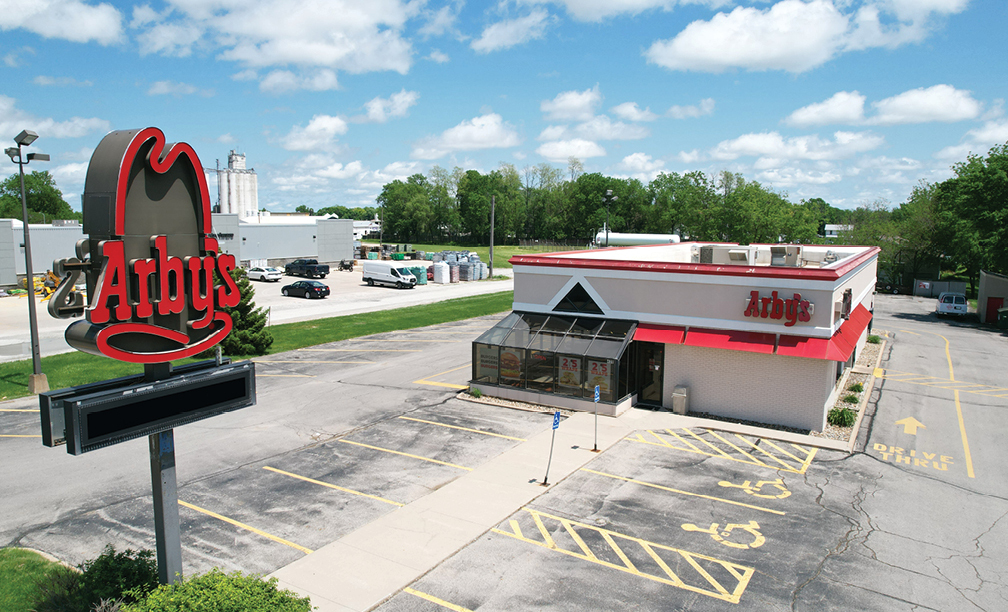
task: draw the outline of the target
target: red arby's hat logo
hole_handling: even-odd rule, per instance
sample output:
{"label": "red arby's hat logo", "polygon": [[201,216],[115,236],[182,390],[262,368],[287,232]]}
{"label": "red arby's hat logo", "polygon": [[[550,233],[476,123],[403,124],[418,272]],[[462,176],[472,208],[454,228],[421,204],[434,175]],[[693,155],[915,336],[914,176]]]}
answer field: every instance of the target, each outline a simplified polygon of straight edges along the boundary
{"label": "red arby's hat logo", "polygon": [[[212,237],[209,193],[201,163],[192,147],[184,143],[167,144],[161,130],[154,128],[110,132],[97,147],[89,164],[83,197],[84,231],[89,237],[77,244],[78,257],[86,264],[88,299],[85,321],[77,321],[65,330],[68,343],[82,351],[136,363],[158,363],[189,357],[216,345],[232,330],[232,319],[218,308],[236,306],[240,301],[239,291],[229,273],[237,267],[234,255],[220,254],[218,242]],[[214,286],[215,270],[222,282]]]}

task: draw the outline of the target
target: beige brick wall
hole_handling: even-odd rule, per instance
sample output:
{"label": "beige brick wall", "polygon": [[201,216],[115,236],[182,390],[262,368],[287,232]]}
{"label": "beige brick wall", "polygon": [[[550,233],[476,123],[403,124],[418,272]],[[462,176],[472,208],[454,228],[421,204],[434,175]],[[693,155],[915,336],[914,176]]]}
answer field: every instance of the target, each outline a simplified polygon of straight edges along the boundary
{"label": "beige brick wall", "polygon": [[825,423],[825,405],[834,387],[836,364],[831,361],[678,345],[666,345],[663,385],[663,405],[671,410],[673,389],[679,384],[690,387],[690,411],[704,412],[721,416],[821,431]]}

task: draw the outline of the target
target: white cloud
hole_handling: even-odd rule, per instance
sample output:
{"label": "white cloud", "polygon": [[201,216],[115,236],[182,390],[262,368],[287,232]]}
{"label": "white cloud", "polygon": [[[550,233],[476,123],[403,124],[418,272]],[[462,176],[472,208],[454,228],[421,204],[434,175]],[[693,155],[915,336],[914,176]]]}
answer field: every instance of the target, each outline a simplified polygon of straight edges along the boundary
{"label": "white cloud", "polygon": [[87,170],[90,164],[89,160],[84,162],[64,164],[56,166],[51,169],[51,173],[60,187],[62,191],[69,189],[77,191],[81,191],[85,182]]}
{"label": "white cloud", "polygon": [[321,170],[317,173],[320,177],[339,179],[347,179],[356,177],[363,173],[364,169],[361,162],[358,160],[345,164],[339,163],[335,163]]}
{"label": "white cloud", "polygon": [[170,95],[176,97],[197,94],[207,97],[214,95],[213,90],[202,90],[190,84],[185,83],[168,81],[167,80],[154,82],[146,93],[149,95]]}
{"label": "white cloud", "polygon": [[919,88],[873,103],[872,106],[878,111],[877,115],[869,119],[868,123],[883,125],[932,122],[954,122],[977,118],[982,110],[982,105],[974,99],[969,91],[958,90],[949,85],[942,84],[926,88]]}
{"label": "white cloud", "polygon": [[545,31],[549,21],[549,13],[543,10],[534,10],[529,15],[515,19],[502,21],[486,27],[479,38],[473,41],[469,46],[478,53],[488,53],[505,49],[536,39],[540,39],[545,35]]}
{"label": "white cloud", "polygon": [[777,132],[749,133],[732,140],[722,141],[709,152],[710,157],[717,160],[732,160],[742,157],[767,157],[776,159],[799,160],[832,160],[845,158],[878,148],[884,143],[884,139],[869,132],[851,132],[839,131],[834,133],[834,140],[824,140],[815,135],[803,136],[785,139]]}
{"label": "white cloud", "polygon": [[835,124],[857,124],[863,121],[865,96],[856,91],[851,92],[841,91],[821,103],[816,103],[797,109],[785,120],[786,124],[802,127]]}
{"label": "white cloud", "polygon": [[578,21],[598,21],[619,15],[635,15],[649,10],[660,9],[668,11],[673,9],[676,4],[701,4],[716,7],[727,4],[731,0],[570,0],[554,0],[555,3],[563,5],[568,13]]}
{"label": "white cloud", "polygon": [[601,103],[602,97],[597,84],[594,88],[583,91],[568,91],[560,93],[552,100],[545,100],[541,102],[540,109],[545,115],[547,120],[554,120],[563,121],[567,120],[578,121],[588,121],[594,116],[595,110]]}
{"label": "white cloud", "polygon": [[513,127],[504,121],[500,115],[495,113],[489,113],[463,122],[445,131],[439,136],[425,138],[414,145],[411,157],[416,159],[431,160],[440,158],[452,152],[514,147],[521,143],[521,139]]}
{"label": "white cloud", "polygon": [[568,136],[569,131],[567,126],[559,125],[550,125],[543,129],[537,139],[541,141],[561,140]]}
{"label": "white cloud", "polygon": [[626,102],[611,108],[612,112],[618,116],[629,121],[644,122],[655,120],[658,116],[650,111],[650,107],[641,110],[635,102]]}
{"label": "white cloud", "polygon": [[991,147],[1008,142],[1008,119],[998,119],[986,122],[982,127],[968,131],[964,136],[960,144],[946,147],[934,154],[935,158],[948,161],[965,161],[969,154],[980,155],[986,155]]}
{"label": "white cloud", "polygon": [[420,93],[403,89],[400,92],[393,94],[387,99],[376,97],[365,104],[366,115],[355,117],[355,121],[382,123],[386,122],[389,118],[404,117],[408,115],[408,109],[416,104]]}
{"label": "white cloud", "polygon": [[247,69],[236,73],[231,76],[232,80],[239,81],[253,81],[258,79],[258,74],[255,70]]}
{"label": "white cloud", "polygon": [[51,118],[37,118],[16,107],[16,100],[0,94],[0,139],[10,143],[22,129],[29,129],[39,134],[40,141],[44,138],[75,138],[85,136],[97,132],[105,132],[110,131],[111,125],[108,121],[97,118],[89,118],[73,117],[65,121],[57,121]]}
{"label": "white cloud", "polygon": [[451,60],[448,55],[439,50],[435,49],[426,57],[430,60],[440,64],[446,63]]}
{"label": "white cloud", "polygon": [[831,170],[821,171],[814,171],[806,170],[796,167],[779,167],[758,172],[755,176],[758,180],[771,185],[776,188],[792,187],[802,185],[824,185],[839,182],[843,179],[841,175]]}
{"label": "white cloud", "polygon": [[11,68],[17,68],[23,64],[23,56],[28,55],[35,56],[35,51],[32,47],[24,46],[6,54],[3,59],[5,65]]}
{"label": "white cloud", "polygon": [[338,85],[336,74],[332,70],[322,69],[311,75],[297,75],[287,70],[275,70],[269,73],[260,83],[259,87],[261,91],[278,94],[301,90],[316,91],[325,91],[337,89]]}
{"label": "white cloud", "polygon": [[33,83],[40,86],[82,86],[89,87],[94,84],[89,80],[79,81],[77,79],[70,77],[51,77],[40,75],[33,79]]}
{"label": "white cloud", "polygon": [[675,119],[697,118],[713,114],[716,102],[711,98],[707,98],[700,101],[699,105],[693,105],[683,106],[675,105],[669,108],[667,115]]}
{"label": "white cloud", "polygon": [[702,153],[699,150],[695,149],[691,151],[682,151],[677,155],[677,159],[681,162],[685,164],[694,164],[701,160],[703,157]]}
{"label": "white cloud", "polygon": [[425,37],[429,37],[440,36],[446,33],[455,31],[455,25],[457,21],[459,12],[462,7],[461,3],[457,4],[448,4],[435,11],[426,11],[424,16],[427,22],[418,30],[419,34]]}
{"label": "white cloud", "polygon": [[552,162],[562,162],[566,163],[571,156],[577,157],[582,160],[594,157],[604,156],[606,152],[601,146],[594,142],[581,139],[571,139],[544,143],[536,149],[536,153]]}
{"label": "white cloud", "polygon": [[615,167],[618,172],[622,172],[632,178],[636,178],[644,182],[648,182],[654,179],[658,174],[664,170],[665,162],[661,160],[654,160],[651,156],[641,152],[637,152],[624,157]]}
{"label": "white cloud", "polygon": [[621,122],[612,122],[607,115],[599,115],[575,127],[574,132],[583,139],[590,140],[635,140],[645,138],[650,135],[649,129],[636,124],[628,124]]}
{"label": "white cloud", "polygon": [[231,144],[235,142],[235,138],[229,133],[225,133],[217,138],[217,142],[224,144]]}
{"label": "white cloud", "polygon": [[304,128],[297,126],[293,127],[290,132],[284,139],[282,145],[286,150],[295,151],[324,150],[331,148],[335,144],[336,136],[346,134],[348,127],[346,122],[341,117],[326,115],[315,115]]}
{"label": "white cloud", "polygon": [[879,0],[862,5],[852,13],[844,13],[840,9],[849,10],[855,4],[848,0],[781,0],[769,8],[737,7],[729,13],[720,12],[707,21],[694,21],[672,38],[654,42],[644,53],[648,61],[675,70],[719,73],[729,69],[780,70],[798,73],[820,66],[841,53],[876,47],[895,48],[904,44],[922,41],[929,34],[931,14],[950,14],[964,10],[968,0]]}
{"label": "white cloud", "polygon": [[89,4],[76,0],[34,0],[17,2],[5,2],[0,14],[0,30],[24,29],[46,38],[55,38],[81,43],[96,42],[102,45],[107,45],[119,42],[122,38],[122,16],[118,10],[108,3]]}
{"label": "white cloud", "polygon": [[332,0],[324,5],[314,2],[291,2],[284,0],[248,0],[244,2],[216,1],[168,0],[169,9],[162,15],[146,10],[133,17],[142,30],[137,39],[145,42],[149,51],[176,56],[189,54],[194,45],[204,45],[222,59],[241,63],[247,68],[283,67],[314,68],[361,73],[390,70],[405,74],[412,64],[412,44],[402,36],[407,20],[416,16],[422,7],[422,3],[399,0],[374,0],[367,2],[348,0]]}

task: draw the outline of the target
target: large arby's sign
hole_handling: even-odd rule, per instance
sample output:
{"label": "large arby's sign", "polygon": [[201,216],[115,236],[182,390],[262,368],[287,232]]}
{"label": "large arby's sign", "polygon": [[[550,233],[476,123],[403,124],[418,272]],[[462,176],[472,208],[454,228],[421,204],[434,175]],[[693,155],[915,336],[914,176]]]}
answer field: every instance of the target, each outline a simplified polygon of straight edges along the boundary
{"label": "large arby's sign", "polygon": [[[218,242],[212,236],[210,196],[202,166],[193,148],[185,143],[167,144],[161,129],[114,131],[105,136],[90,159],[83,198],[84,231],[89,237],[77,243],[77,257],[55,262],[54,271],[66,277],[49,304],[50,313],[61,318],[85,313],[87,319],[70,324],[65,333],[68,344],[80,350],[132,363],[159,363],[189,357],[216,345],[232,330],[232,319],[218,308],[236,306],[240,301],[239,290],[229,273],[236,268],[235,256],[220,253]],[[74,288],[80,272],[86,275],[88,306]],[[221,281],[215,286],[215,271]]]}

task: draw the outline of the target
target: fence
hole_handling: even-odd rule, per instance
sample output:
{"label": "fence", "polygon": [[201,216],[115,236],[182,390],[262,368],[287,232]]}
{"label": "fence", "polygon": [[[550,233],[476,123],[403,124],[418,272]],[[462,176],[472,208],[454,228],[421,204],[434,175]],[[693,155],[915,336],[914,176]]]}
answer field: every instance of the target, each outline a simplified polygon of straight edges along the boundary
{"label": "fence", "polygon": [[562,241],[550,240],[519,239],[519,246],[524,249],[529,249],[546,252],[569,250],[584,250],[588,248],[587,242],[575,240],[566,240]]}
{"label": "fence", "polygon": [[923,280],[914,280],[914,296],[924,297],[928,298],[932,297],[936,298],[943,292],[957,292],[965,294],[967,289],[967,283],[963,281],[945,281]]}

